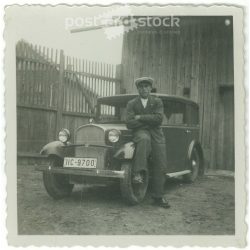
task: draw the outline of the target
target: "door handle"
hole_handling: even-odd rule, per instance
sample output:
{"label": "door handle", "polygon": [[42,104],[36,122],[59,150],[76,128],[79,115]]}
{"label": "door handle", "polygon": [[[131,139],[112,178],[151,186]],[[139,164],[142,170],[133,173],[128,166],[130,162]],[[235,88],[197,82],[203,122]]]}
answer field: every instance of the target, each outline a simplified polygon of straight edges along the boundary
{"label": "door handle", "polygon": [[184,132],[188,133],[191,133],[191,130],[187,130]]}

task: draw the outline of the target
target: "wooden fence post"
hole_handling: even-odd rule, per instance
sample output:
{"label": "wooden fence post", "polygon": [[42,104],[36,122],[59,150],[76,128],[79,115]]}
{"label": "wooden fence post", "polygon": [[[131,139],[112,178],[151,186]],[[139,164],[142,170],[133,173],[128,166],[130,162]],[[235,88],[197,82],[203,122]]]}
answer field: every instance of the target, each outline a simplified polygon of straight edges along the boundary
{"label": "wooden fence post", "polygon": [[122,80],[123,80],[122,77],[122,64],[118,64],[117,66],[116,64],[116,75],[115,77],[121,81],[118,82],[117,80],[115,87],[115,94],[121,94],[125,93],[125,88],[124,88]]}
{"label": "wooden fence post", "polygon": [[56,135],[61,130],[62,122],[63,104],[63,99],[64,75],[65,59],[63,51],[64,50],[60,50],[60,56],[59,69],[59,73],[58,90],[58,94],[57,107],[57,111],[56,128]]}

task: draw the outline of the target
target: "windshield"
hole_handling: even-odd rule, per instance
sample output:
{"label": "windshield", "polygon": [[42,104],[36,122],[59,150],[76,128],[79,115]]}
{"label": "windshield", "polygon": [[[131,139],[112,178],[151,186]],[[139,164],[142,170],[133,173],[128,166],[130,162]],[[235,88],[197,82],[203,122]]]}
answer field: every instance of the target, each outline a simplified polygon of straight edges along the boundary
{"label": "windshield", "polygon": [[125,123],[126,115],[126,103],[118,105],[116,103],[115,105],[109,104],[98,103],[97,108],[97,121],[101,123],[119,123],[123,124]]}

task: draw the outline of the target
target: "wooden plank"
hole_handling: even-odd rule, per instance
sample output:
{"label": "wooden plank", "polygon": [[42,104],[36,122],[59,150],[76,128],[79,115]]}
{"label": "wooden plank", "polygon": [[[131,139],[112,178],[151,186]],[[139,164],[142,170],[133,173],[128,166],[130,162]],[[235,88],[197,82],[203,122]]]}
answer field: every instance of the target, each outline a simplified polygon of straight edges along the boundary
{"label": "wooden plank", "polygon": [[[108,96],[108,81],[105,80],[104,83],[104,95],[107,96]],[[105,77],[108,76],[108,64],[104,64],[104,75]]]}
{"label": "wooden plank", "polygon": [[[97,90],[98,86],[97,85],[97,81],[96,77],[93,77],[94,81],[94,82],[93,85],[94,83],[93,89],[94,95],[96,98],[97,94]],[[93,68],[94,70],[93,72],[96,76],[97,72],[97,62],[94,62]]]}
{"label": "wooden plank", "polygon": [[46,84],[46,97],[45,95],[46,101],[46,106],[50,106],[51,98],[51,89],[50,85],[51,87],[53,83],[53,75],[54,71],[53,60],[54,51],[51,47],[50,52],[50,54],[49,59],[51,63],[51,66],[49,67],[48,82],[44,84]]}
{"label": "wooden plank", "polygon": [[72,112],[75,112],[76,110],[76,94],[77,90],[76,81],[75,69],[76,67],[75,63],[75,59],[76,58],[72,57],[72,66],[73,64],[72,69],[73,69],[72,78],[72,82],[73,86],[72,93]]}
{"label": "wooden plank", "polygon": [[63,50],[61,50],[60,53],[60,71],[59,75],[58,92],[58,96],[57,111],[57,115],[56,128],[57,134],[60,130],[62,125],[62,114],[63,108],[62,110],[63,104],[63,98],[62,87],[64,83],[64,68],[65,60]]}
{"label": "wooden plank", "polygon": [[37,80],[35,86],[35,94],[34,99],[35,97],[35,102],[38,106],[39,104],[39,96],[38,94],[39,86],[41,86],[44,78],[44,65],[41,61],[41,60],[38,55],[41,55],[42,52],[40,44],[38,47],[37,60],[38,61],[37,66]]}
{"label": "wooden plank", "polygon": [[65,63],[66,71],[65,69],[64,88],[64,109],[62,110],[66,111],[69,110],[68,101],[69,96],[68,95],[68,74],[69,74],[67,70],[69,62],[68,61],[68,56],[65,56]]}
{"label": "wooden plank", "polygon": [[[86,100],[83,94],[82,96],[82,112],[86,112]],[[85,83],[85,76],[84,75],[80,75],[82,76],[82,87],[84,87]],[[86,61],[82,60],[82,68],[81,72],[84,72],[85,62]]]}
{"label": "wooden plank", "polygon": [[[58,95],[57,97],[55,89],[57,85],[58,87],[59,75],[59,70],[57,68],[58,55],[58,51],[56,48],[55,53],[55,63],[53,67],[53,82],[51,83],[49,87],[50,87],[50,95],[49,106],[53,106],[55,107],[58,100]],[[65,82],[64,85],[65,87]],[[64,101],[65,103],[65,100]]]}
{"label": "wooden plank", "polygon": [[29,62],[29,72],[28,76],[29,80],[29,90],[28,94],[29,98],[29,103],[32,104],[34,103],[34,77],[33,73],[34,73],[33,67],[32,56],[33,56],[32,53],[33,45],[30,45],[28,48],[28,59],[30,59]]}
{"label": "wooden plank", "polygon": [[37,59],[37,45],[34,46],[34,51],[32,59],[34,59],[33,64],[34,69],[33,72],[33,89],[32,93],[33,99],[32,103],[35,104],[37,104],[36,91],[38,83],[38,78],[39,72],[38,74],[39,66]]}
{"label": "wooden plank", "polygon": [[65,116],[70,116],[81,117],[85,117],[89,118],[94,116],[93,114],[87,113],[82,112],[82,113],[77,112],[63,111],[62,115]]}
{"label": "wooden plank", "polygon": [[17,106],[18,108],[31,109],[46,111],[50,111],[57,112],[57,109],[53,107],[48,107],[39,105],[31,104],[18,104]]}
{"label": "wooden plank", "polygon": [[73,86],[72,76],[73,77],[72,65],[73,67],[72,63],[72,59],[73,58],[69,57],[69,63],[71,70],[69,74],[69,86],[68,90],[69,94],[69,111],[71,111],[72,113],[73,109],[73,90],[72,92]]}
{"label": "wooden plank", "polygon": [[[81,68],[81,60],[79,59],[77,59],[77,76],[79,80],[79,82],[80,88],[82,85],[82,78],[80,74]],[[82,108],[81,102],[82,98],[82,94],[78,91],[78,103],[77,101],[78,112],[82,112],[81,108]]]}
{"label": "wooden plank", "polygon": [[[98,96],[101,96],[101,88],[100,79],[98,78],[96,78],[97,82],[97,90],[98,88],[97,92]],[[100,66],[101,68],[99,61],[97,64],[97,74],[100,74]]]}
{"label": "wooden plank", "polygon": [[[93,77],[90,77],[90,88],[89,86],[90,94],[90,99],[94,106],[94,99],[93,90],[94,92],[93,86],[94,84]],[[92,61],[90,63],[90,73],[93,74],[94,70],[94,65]]]}
{"label": "wooden plank", "polygon": [[21,103],[28,104],[27,97],[27,87],[28,89],[27,78],[28,73],[27,70],[27,66],[28,62],[27,61],[23,61],[23,102]]}
{"label": "wooden plank", "polygon": [[[47,73],[48,69],[48,65],[47,64],[43,64],[43,67],[42,80],[38,86],[37,91],[38,104],[43,105],[45,105],[45,103],[42,97],[42,93],[45,93],[46,91],[46,84],[48,79],[48,75]],[[43,45],[42,50],[42,57],[44,61],[46,57],[46,49]]]}

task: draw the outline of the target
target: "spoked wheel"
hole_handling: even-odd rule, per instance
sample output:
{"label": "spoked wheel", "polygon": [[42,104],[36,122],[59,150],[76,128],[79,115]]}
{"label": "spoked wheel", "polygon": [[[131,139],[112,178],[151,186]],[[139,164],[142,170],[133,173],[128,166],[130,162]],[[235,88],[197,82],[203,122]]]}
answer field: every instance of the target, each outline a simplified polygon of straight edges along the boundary
{"label": "spoked wheel", "polygon": [[[67,175],[51,173],[52,172],[48,170],[43,172],[43,180],[44,186],[47,192],[52,198],[57,199],[61,199],[66,197],[70,195],[72,191],[74,185],[69,183],[69,178]],[[55,167],[62,166],[62,161],[60,158],[56,157],[49,157],[49,163],[51,168]]]}
{"label": "spoked wheel", "polygon": [[189,164],[189,168],[191,171],[192,172],[183,176],[184,180],[190,183],[194,182],[197,178],[201,169],[201,158],[199,153],[197,149],[195,147],[192,152],[191,156],[188,163]]}
{"label": "spoked wheel", "polygon": [[123,198],[130,204],[135,205],[141,202],[144,198],[146,194],[149,180],[148,171],[141,171],[140,173],[142,177],[142,183],[133,183],[132,180],[132,163],[126,162],[127,163],[122,163],[121,169],[125,174],[125,178],[121,179],[120,184],[121,193]]}

